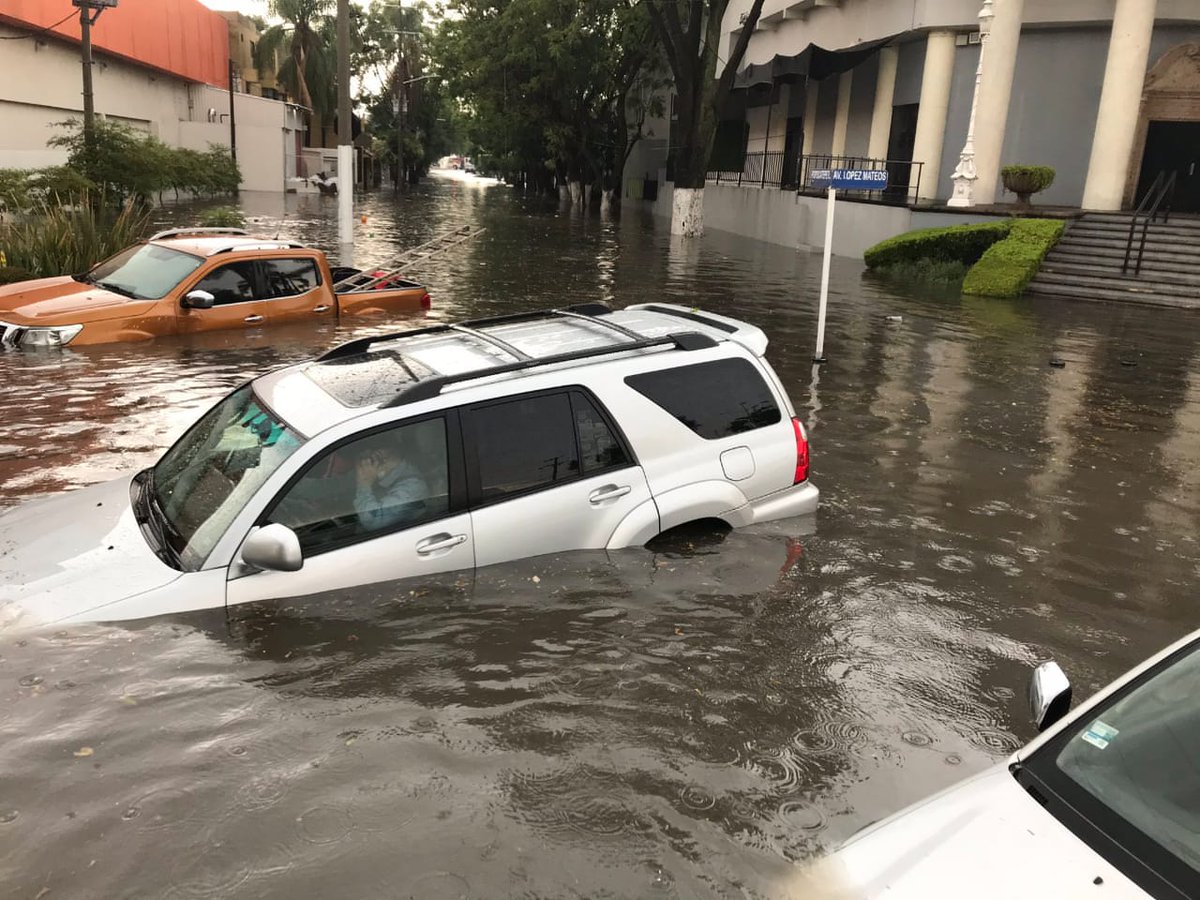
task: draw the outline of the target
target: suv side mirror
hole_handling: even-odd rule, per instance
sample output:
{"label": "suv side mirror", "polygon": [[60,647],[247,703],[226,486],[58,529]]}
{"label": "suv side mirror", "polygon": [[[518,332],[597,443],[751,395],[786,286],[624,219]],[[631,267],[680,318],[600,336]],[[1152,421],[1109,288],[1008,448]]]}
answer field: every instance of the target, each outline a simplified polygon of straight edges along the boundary
{"label": "suv side mirror", "polygon": [[1059,665],[1052,660],[1040,665],[1034,670],[1029,687],[1029,700],[1032,718],[1040,733],[1063,718],[1070,708],[1072,690],[1069,680]]}
{"label": "suv side mirror", "polygon": [[241,557],[243,562],[258,569],[289,572],[301,570],[303,563],[303,557],[298,537],[293,530],[279,523],[273,523],[260,528],[249,535],[242,546]]}
{"label": "suv side mirror", "polygon": [[216,301],[214,295],[209,292],[202,290],[193,290],[186,294],[182,299],[181,305],[185,308],[202,309],[212,309]]}

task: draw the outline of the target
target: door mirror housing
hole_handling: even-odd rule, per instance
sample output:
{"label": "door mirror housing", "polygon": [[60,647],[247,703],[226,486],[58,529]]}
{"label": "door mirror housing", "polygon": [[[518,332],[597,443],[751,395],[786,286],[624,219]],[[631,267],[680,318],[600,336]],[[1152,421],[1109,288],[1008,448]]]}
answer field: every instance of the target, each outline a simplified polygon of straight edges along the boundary
{"label": "door mirror housing", "polygon": [[274,523],[260,528],[249,535],[242,546],[241,557],[245,564],[261,570],[292,572],[300,570],[303,565],[303,556],[298,538],[293,530],[282,524]]}
{"label": "door mirror housing", "polygon": [[183,298],[181,304],[184,308],[201,309],[211,309],[215,304],[215,299],[214,295],[207,291],[201,290],[194,290],[187,293]]}
{"label": "door mirror housing", "polygon": [[1070,708],[1072,689],[1069,680],[1059,665],[1052,660],[1039,665],[1034,671],[1029,685],[1029,699],[1031,714],[1034,722],[1040,732],[1045,730],[1063,718]]}

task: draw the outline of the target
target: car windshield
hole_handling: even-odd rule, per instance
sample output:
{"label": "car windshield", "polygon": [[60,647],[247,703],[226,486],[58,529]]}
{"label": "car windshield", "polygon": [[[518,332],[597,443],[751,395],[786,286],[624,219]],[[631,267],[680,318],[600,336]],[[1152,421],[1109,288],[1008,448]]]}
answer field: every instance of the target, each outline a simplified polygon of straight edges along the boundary
{"label": "car windshield", "polygon": [[1180,878],[1192,881],[1200,874],[1200,706],[1200,647],[1194,647],[1172,658],[1151,675],[1090,712],[1032,756],[1027,767],[1066,804],[1077,811],[1114,842],[1135,853],[1162,878],[1178,885]]}
{"label": "car windshield", "polygon": [[154,244],[143,244],[127,249],[94,267],[86,276],[89,282],[137,299],[160,299],[203,263],[202,258]]}
{"label": "car windshield", "polygon": [[184,568],[194,570],[202,564],[225,530],[272,473],[303,443],[303,439],[259,403],[249,384],[225,398],[200,419],[160,460],[153,470],[153,488],[158,507],[168,526],[166,533]]}

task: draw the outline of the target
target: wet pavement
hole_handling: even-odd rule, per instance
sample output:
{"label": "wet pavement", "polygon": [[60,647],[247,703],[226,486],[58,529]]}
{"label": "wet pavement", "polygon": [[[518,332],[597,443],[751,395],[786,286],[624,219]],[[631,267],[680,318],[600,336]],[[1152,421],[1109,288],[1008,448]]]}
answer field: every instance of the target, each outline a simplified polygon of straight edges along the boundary
{"label": "wet pavement", "polygon": [[[0,636],[0,895],[7,897],[786,897],[796,863],[918,797],[983,768],[1033,736],[1023,697],[1031,664],[1056,657],[1083,696],[1200,623],[1193,598],[1200,503],[1200,317],[1173,311],[1035,301],[997,303],[940,296],[864,279],[860,263],[836,260],[825,367],[811,368],[820,258],[717,234],[684,246],[637,208],[610,222],[491,189],[444,183],[367,200],[356,261],[367,263],[456,223],[486,225],[486,235],[423,272],[439,320],[603,299],[615,305],[670,299],[759,322],[772,338],[768,354],[809,426],[823,505],[815,522],[786,522],[652,549],[558,555],[420,583],[402,582],[331,596],[138,623]],[[93,482],[147,466],[207,405],[249,376],[382,326],[379,322],[225,334],[44,354],[0,354],[0,505]],[[333,200],[246,196],[256,229],[335,248]]]}

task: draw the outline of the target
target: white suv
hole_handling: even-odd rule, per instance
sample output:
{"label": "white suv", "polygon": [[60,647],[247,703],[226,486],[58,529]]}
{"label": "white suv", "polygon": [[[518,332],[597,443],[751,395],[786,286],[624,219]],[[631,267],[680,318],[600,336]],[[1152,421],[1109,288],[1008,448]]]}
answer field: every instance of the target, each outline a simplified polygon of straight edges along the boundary
{"label": "white suv", "polygon": [[819,491],[808,481],[808,439],[778,378],[762,357],[768,341],[760,329],[722,316],[654,303],[617,311],[594,304],[431,327],[351,341],[315,360],[257,377],[212,407],[153,467],[134,476],[24,506],[0,518],[0,604],[32,622],[115,620],[278,598],[473,567],[551,552],[638,545],[675,526],[711,518],[735,526],[815,512]]}

